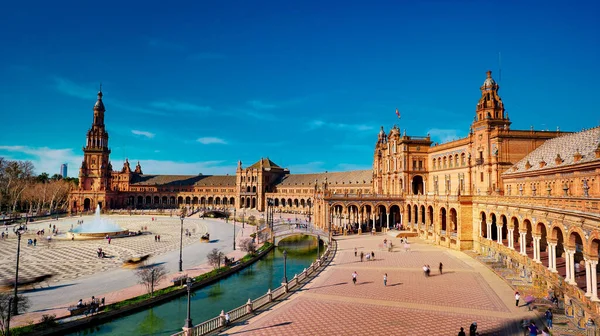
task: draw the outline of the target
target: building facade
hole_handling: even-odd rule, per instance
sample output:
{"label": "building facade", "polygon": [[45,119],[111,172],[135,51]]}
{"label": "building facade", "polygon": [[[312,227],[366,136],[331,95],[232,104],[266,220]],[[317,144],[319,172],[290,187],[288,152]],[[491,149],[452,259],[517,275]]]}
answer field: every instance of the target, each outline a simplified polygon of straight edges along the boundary
{"label": "building facade", "polygon": [[143,174],[139,161],[133,171],[127,159],[119,171],[113,171],[104,120],[105,109],[100,91],[93,109],[93,123],[87,134],[83,160],[79,174],[80,186],[70,195],[72,211],[86,211],[98,205],[106,209],[149,209],[193,207],[252,209],[263,212],[270,203],[279,212],[307,213],[316,227],[342,234],[375,230],[380,231],[399,226],[435,243],[458,250],[476,250],[516,262],[529,270],[529,275],[545,279],[549,287],[562,283],[570,284],[567,295],[587,304],[585,314],[598,314],[597,270],[600,242],[600,127],[576,133],[555,131],[513,130],[499,93],[500,88],[488,71],[482,86],[467,137],[442,144],[433,143],[429,136],[409,136],[395,125],[387,133],[382,126],[375,143],[372,169],[359,171],[294,174],[265,157],[245,168],[239,161],[234,175],[215,176],[193,175],[180,176]]}

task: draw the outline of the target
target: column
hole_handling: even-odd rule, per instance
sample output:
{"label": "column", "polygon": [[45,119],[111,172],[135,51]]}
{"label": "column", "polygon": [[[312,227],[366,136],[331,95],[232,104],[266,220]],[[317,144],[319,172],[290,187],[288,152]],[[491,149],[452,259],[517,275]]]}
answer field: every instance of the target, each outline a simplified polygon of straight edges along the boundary
{"label": "column", "polygon": [[[372,212],[372,223],[374,227],[375,225],[375,214],[376,213]],[[370,230],[369,225],[367,225],[367,229]]]}
{"label": "column", "polygon": [[598,260],[590,260],[591,285],[592,292],[591,299],[594,301],[599,301],[599,299],[597,293],[597,268]]}
{"label": "column", "polygon": [[548,242],[548,251],[549,255],[548,256],[549,260],[549,264],[548,268],[551,272],[555,273],[557,272],[556,267],[556,248],[557,244],[552,242]]}
{"label": "column", "polygon": [[390,227],[390,215],[388,211],[387,216],[387,228],[389,231]]}
{"label": "column", "polygon": [[514,228],[509,228],[508,231],[507,242],[508,240],[508,247],[512,250],[514,250]]}
{"label": "column", "polygon": [[519,232],[520,236],[520,241],[519,239],[520,245],[520,254],[522,255],[526,255],[526,232]]}
{"label": "column", "polygon": [[489,240],[493,239],[492,238],[492,234],[491,230],[492,224],[491,222],[486,222],[487,228],[487,237],[485,237]]}
{"label": "column", "polygon": [[538,263],[541,263],[540,250],[541,237],[537,236],[535,236],[533,237],[534,241],[534,261]]}
{"label": "column", "polygon": [[565,249],[566,257],[566,271],[565,281],[571,285],[575,284],[574,269],[574,255],[575,251],[570,249]]}
{"label": "column", "polygon": [[501,226],[497,224],[497,242],[498,244],[503,245],[502,238],[502,226]]}
{"label": "column", "polygon": [[591,264],[589,259],[585,257],[584,256],[585,263],[586,283],[586,291],[585,296],[587,297],[591,297],[592,295],[592,283]]}

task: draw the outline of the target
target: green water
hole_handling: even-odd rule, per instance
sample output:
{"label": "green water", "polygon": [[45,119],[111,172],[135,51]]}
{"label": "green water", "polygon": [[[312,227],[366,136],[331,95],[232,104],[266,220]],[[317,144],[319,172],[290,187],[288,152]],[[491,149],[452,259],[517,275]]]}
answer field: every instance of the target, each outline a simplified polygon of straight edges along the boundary
{"label": "green water", "polygon": [[[315,240],[304,240],[292,242],[285,242],[251,266],[216,283],[193,292],[191,299],[191,316],[193,323],[197,324],[217,316],[223,310],[227,311],[245,304],[249,298],[254,299],[265,294],[269,288],[273,289],[280,286],[284,275],[282,250],[287,250],[287,273],[288,279],[293,278],[294,274],[300,273],[316,259],[317,252]],[[187,312],[187,296],[183,296],[149,309],[78,331],[69,335],[169,335],[182,330]],[[324,252],[321,245],[320,253]]]}

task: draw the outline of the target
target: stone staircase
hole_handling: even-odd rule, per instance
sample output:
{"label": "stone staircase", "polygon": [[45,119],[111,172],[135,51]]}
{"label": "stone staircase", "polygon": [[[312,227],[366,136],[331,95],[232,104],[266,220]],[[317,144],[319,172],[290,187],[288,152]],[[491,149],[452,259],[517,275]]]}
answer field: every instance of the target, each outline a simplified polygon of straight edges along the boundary
{"label": "stone staircase", "polygon": [[568,317],[565,313],[564,303],[560,301],[558,308],[545,298],[548,294],[546,289],[535,285],[532,281],[530,277],[524,276],[524,272],[518,269],[508,268],[503,261],[500,261],[493,257],[479,254],[472,251],[463,251],[468,255],[484,264],[507,282],[516,291],[520,291],[522,299],[530,295],[537,298],[533,305],[533,309],[537,311],[542,323],[545,327],[545,321],[543,317],[544,312],[551,307],[554,315],[551,333],[554,336],[571,336],[586,335],[586,330],[577,327],[572,317]]}

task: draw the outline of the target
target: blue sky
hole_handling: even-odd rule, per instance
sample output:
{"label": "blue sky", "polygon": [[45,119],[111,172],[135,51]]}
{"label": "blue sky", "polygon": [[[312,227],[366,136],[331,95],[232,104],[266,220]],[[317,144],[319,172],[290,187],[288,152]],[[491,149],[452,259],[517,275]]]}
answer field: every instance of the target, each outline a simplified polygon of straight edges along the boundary
{"label": "blue sky", "polygon": [[[234,174],[237,159],[248,165],[265,156],[296,173],[370,168],[379,127],[397,124],[410,135],[431,134],[434,141],[444,142],[467,134],[488,68],[502,87],[500,93],[515,129],[556,129],[577,131],[600,123],[597,101],[600,75],[600,21],[595,17],[600,11],[598,1],[557,2],[547,1],[230,1],[55,1],[1,2],[0,11],[5,14],[0,22],[0,109],[1,113],[0,156],[32,160],[40,172],[57,173],[61,162],[69,162],[69,175],[77,176],[86,132],[90,126],[98,85],[102,81],[113,167],[119,170],[125,158],[141,162],[145,173],[180,174]],[[498,76],[498,52],[502,55],[502,78]],[[395,108],[400,109],[402,120],[395,117]]]}

